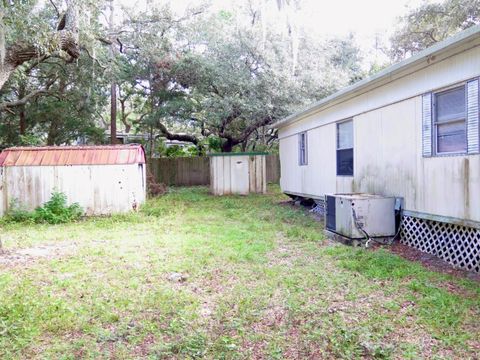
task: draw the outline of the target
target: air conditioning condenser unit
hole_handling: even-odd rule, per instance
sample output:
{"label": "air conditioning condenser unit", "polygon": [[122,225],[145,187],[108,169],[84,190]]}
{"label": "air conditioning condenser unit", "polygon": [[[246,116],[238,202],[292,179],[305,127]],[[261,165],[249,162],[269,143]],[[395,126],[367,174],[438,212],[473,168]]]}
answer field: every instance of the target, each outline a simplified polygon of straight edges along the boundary
{"label": "air conditioning condenser unit", "polygon": [[351,240],[359,240],[367,238],[366,234],[371,238],[385,238],[395,236],[396,232],[395,210],[398,205],[399,199],[395,197],[384,196],[364,193],[349,193],[347,194],[331,194],[325,196],[326,207],[325,218],[326,230],[334,233]]}

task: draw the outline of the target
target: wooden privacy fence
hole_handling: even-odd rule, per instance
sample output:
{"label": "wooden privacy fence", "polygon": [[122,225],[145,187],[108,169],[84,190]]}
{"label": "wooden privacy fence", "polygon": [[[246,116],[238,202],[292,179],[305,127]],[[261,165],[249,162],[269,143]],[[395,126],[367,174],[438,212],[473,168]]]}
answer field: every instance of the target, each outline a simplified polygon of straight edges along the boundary
{"label": "wooden privacy fence", "polygon": [[[148,160],[148,167],[157,183],[163,183],[170,186],[185,186],[206,185],[210,185],[210,162],[209,157],[180,157],[176,158],[154,158]],[[266,170],[267,182],[272,183],[278,183],[280,178],[280,164],[278,155],[266,155]]]}

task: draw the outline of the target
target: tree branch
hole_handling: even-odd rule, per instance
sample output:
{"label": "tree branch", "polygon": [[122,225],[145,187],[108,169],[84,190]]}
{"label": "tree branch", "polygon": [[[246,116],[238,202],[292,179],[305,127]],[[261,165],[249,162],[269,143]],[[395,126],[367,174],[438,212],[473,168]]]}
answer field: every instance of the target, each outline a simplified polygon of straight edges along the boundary
{"label": "tree branch", "polygon": [[21,98],[21,99],[9,102],[0,103],[0,112],[5,110],[10,112],[9,109],[15,107],[26,105],[29,101],[34,99],[41,95],[49,93],[49,89],[57,79],[56,78],[51,80],[46,84],[45,89],[41,89],[35,90]]}
{"label": "tree branch", "polygon": [[81,50],[83,50],[87,53],[88,57],[98,64],[98,66],[105,70],[106,68],[107,70],[107,66],[104,65],[100,63],[100,62],[97,58],[92,55],[88,49],[87,47],[81,46]]}
{"label": "tree branch", "polygon": [[161,123],[162,122],[158,120],[156,123],[156,127],[160,130],[161,134],[160,136],[162,136],[169,140],[185,141],[188,142],[192,143],[196,146],[199,142],[198,138],[193,135],[187,134],[177,134],[169,132],[165,125]]}
{"label": "tree branch", "polygon": [[73,60],[79,57],[80,53],[78,42],[78,10],[76,4],[76,0],[67,0],[67,10],[65,16],[65,28],[59,31],[55,31],[50,38],[50,50],[46,51],[37,47],[32,44],[24,43],[17,43],[5,48],[5,54],[0,65],[0,90],[16,68],[26,62],[35,58],[39,59],[56,51],[61,50],[66,52]]}
{"label": "tree branch", "polygon": [[56,12],[58,17],[60,17],[60,13],[57,7],[53,1],[54,0],[49,0],[50,3],[54,8]]}

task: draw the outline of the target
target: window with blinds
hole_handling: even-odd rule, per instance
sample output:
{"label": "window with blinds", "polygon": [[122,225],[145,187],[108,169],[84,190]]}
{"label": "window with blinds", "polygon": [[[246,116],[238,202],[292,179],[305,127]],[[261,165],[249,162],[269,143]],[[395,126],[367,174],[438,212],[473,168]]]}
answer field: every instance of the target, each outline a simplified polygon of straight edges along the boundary
{"label": "window with blinds", "polygon": [[466,120],[467,116],[466,95],[466,90],[464,85],[452,89],[434,94],[434,135],[435,153],[439,154],[460,153],[467,153],[467,125]]}
{"label": "window with blinds", "polygon": [[480,153],[479,96],[479,78],[474,78],[447,90],[425,93],[422,97],[422,149],[423,157],[430,157],[436,155],[451,155],[476,154]]}

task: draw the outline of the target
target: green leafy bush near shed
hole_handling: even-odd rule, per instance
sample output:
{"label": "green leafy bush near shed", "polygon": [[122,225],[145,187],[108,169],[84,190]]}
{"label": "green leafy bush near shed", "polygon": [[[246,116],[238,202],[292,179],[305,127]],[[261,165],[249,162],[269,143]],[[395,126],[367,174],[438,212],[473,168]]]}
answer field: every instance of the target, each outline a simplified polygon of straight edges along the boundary
{"label": "green leafy bush near shed", "polygon": [[6,220],[12,222],[28,222],[43,223],[56,224],[72,222],[78,220],[82,215],[84,211],[78,203],[74,203],[70,205],[67,204],[67,198],[65,194],[54,190],[50,200],[44,203],[42,207],[37,207],[33,212],[29,212],[17,202],[12,203],[11,210],[7,213]]}
{"label": "green leafy bush near shed", "polygon": [[33,217],[34,213],[30,211],[27,210],[24,206],[24,205],[19,202],[18,199],[13,199],[10,203],[8,212],[7,213],[4,219],[5,221],[10,222],[33,222]]}
{"label": "green leafy bush near shed", "polygon": [[67,204],[67,198],[65,194],[61,192],[53,192],[50,200],[46,202],[43,206],[35,209],[34,216],[36,222],[43,222],[53,224],[65,223],[75,221],[79,219],[83,215],[83,210],[78,203],[74,203],[70,205]]}

